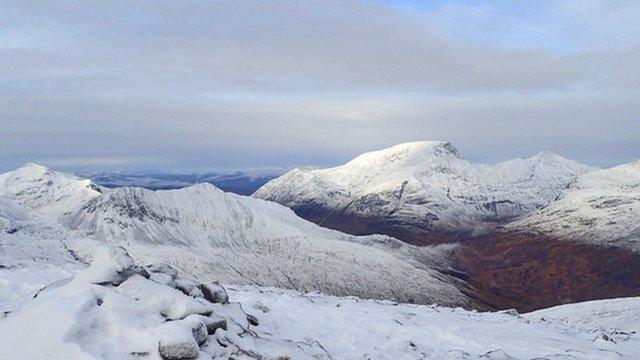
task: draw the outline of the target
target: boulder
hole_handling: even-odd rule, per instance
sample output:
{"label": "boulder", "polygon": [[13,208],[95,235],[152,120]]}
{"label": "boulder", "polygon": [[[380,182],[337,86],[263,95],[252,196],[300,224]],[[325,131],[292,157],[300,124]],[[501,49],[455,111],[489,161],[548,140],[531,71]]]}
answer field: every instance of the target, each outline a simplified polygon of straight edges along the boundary
{"label": "boulder", "polygon": [[215,314],[213,314],[206,318],[205,322],[208,334],[213,335],[217,329],[220,329],[227,330],[227,319],[214,313]]}
{"label": "boulder", "polygon": [[179,321],[172,321],[161,325],[155,330],[158,338],[158,351],[162,358],[168,360],[179,360],[194,359],[198,358],[200,350],[197,342],[193,335],[190,325]]}
{"label": "boulder", "polygon": [[202,284],[198,285],[198,289],[203,293],[204,298],[210,302],[215,303],[220,303],[224,304],[229,302],[229,297],[225,289],[220,285],[216,283],[209,283],[207,284]]}

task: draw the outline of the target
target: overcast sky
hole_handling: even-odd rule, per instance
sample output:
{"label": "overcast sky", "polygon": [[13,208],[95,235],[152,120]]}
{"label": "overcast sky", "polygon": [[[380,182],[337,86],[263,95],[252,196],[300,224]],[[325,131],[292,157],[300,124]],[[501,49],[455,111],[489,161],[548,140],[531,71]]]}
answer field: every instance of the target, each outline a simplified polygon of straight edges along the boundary
{"label": "overcast sky", "polygon": [[364,151],[413,140],[450,140],[467,159],[492,162],[548,150],[589,164],[607,166],[640,159],[640,1],[569,0],[547,1],[248,1],[0,1],[0,172],[30,160],[63,169],[97,169],[202,171],[216,168],[339,164]]}

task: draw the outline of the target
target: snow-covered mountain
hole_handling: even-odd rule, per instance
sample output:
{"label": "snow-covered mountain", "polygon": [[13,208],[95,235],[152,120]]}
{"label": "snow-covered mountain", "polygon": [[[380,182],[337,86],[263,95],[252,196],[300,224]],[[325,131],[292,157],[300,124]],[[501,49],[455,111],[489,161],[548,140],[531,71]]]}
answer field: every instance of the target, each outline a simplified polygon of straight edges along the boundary
{"label": "snow-covered mountain", "polygon": [[87,201],[99,195],[104,190],[87,179],[83,179],[71,174],[58,172],[37,164],[29,163],[14,171],[0,174],[0,196],[4,196],[24,206],[42,213],[56,215],[67,214],[73,212]]}
{"label": "snow-covered mountain", "polygon": [[569,239],[599,245],[607,245],[626,248],[640,253],[640,161],[592,172],[581,176],[571,183],[561,196],[543,208],[508,226],[508,229],[529,232],[540,232],[561,239]]}
{"label": "snow-covered mountain", "polygon": [[[2,234],[5,259],[23,258],[15,254],[41,253],[45,260],[49,251],[84,258],[97,246],[104,243],[123,245],[137,261],[144,263],[165,262],[204,279],[244,284],[255,284],[285,287],[305,291],[319,291],[339,295],[354,295],[370,298],[392,299],[408,302],[445,304],[455,306],[470,306],[470,298],[463,294],[453,283],[463,286],[460,282],[431,268],[440,257],[430,249],[417,248],[385,236],[358,237],[319,227],[296,216],[290,209],[274,203],[224,192],[209,184],[200,184],[177,190],[155,191],[138,188],[101,189],[86,180],[38,166],[30,165],[1,176],[0,191],[8,196],[4,212],[19,214],[4,222],[18,222],[21,212],[32,212],[33,221],[22,220],[22,225]],[[19,182],[26,179],[26,185]]]}
{"label": "snow-covered mountain", "polygon": [[[539,208],[558,196],[574,177],[595,169],[547,152],[525,159],[516,159],[494,164],[473,163],[462,158],[451,143],[436,141],[424,141],[397,145],[387,149],[363,154],[342,166],[326,169],[296,169],[264,185],[252,196],[286,205],[304,218],[328,227],[355,234],[385,233],[409,242],[426,243],[455,240],[455,234],[481,233]],[[439,234],[447,234],[446,239],[437,238]]]}
{"label": "snow-covered mountain", "polygon": [[65,218],[65,224],[103,243],[121,244],[127,248],[134,258],[150,262],[164,261],[199,277],[231,283],[248,283],[291,288],[307,291],[320,291],[332,294],[391,299],[408,302],[468,305],[468,299],[449,283],[451,279],[429,268],[430,254],[428,249],[418,249],[391,238],[382,236],[358,237],[323,228],[299,218],[289,209],[278,204],[224,192],[209,184],[199,184],[183,189],[154,191],[138,188],[120,188],[109,191],[87,202],[79,212]]}

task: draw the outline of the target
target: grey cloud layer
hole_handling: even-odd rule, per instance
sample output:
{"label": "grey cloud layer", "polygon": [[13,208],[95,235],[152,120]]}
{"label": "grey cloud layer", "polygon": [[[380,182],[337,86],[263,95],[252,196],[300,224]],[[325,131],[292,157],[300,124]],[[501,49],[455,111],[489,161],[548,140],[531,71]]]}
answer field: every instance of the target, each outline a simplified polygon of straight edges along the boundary
{"label": "grey cloud layer", "polygon": [[474,157],[502,158],[547,148],[595,162],[616,162],[638,157],[639,120],[640,44],[633,44],[614,50],[573,53],[558,53],[540,48],[518,49],[476,44],[437,34],[430,28],[428,15],[401,12],[387,6],[351,1],[322,1],[100,2],[23,2],[2,3],[0,42],[0,162],[8,166],[25,160],[79,158],[92,165],[103,158],[105,166],[130,162],[136,166],[224,166],[288,165],[336,162],[363,150],[406,140],[444,138],[455,141]]}

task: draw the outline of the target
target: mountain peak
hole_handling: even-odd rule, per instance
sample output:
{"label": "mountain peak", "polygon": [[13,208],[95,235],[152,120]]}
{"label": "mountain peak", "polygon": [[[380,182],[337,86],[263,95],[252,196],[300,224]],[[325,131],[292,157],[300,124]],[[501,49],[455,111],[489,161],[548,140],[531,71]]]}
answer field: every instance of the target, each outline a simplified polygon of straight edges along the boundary
{"label": "mountain peak", "polygon": [[385,149],[365,153],[357,157],[348,163],[348,165],[365,166],[373,165],[377,166],[401,163],[406,164],[417,164],[427,159],[452,157],[459,158],[459,155],[456,149],[450,142],[444,141],[417,141],[399,144]]}
{"label": "mountain peak", "polygon": [[19,171],[27,171],[37,173],[44,173],[50,171],[48,167],[38,164],[31,162],[29,162],[24,164],[17,169]]}
{"label": "mountain peak", "polygon": [[531,157],[532,159],[549,160],[569,160],[557,154],[547,150],[544,150]]}

